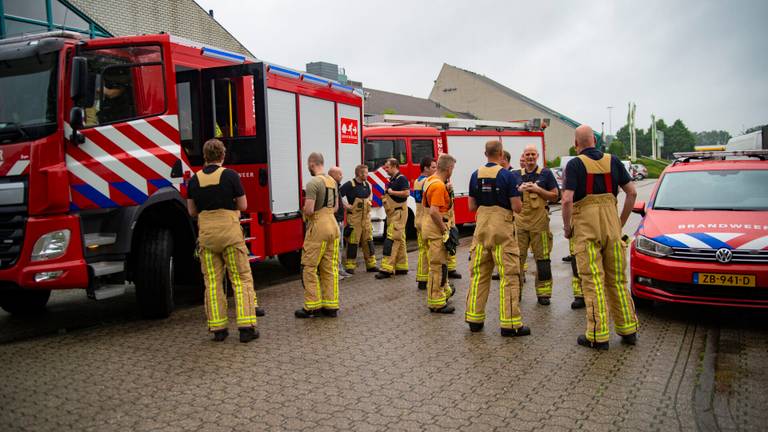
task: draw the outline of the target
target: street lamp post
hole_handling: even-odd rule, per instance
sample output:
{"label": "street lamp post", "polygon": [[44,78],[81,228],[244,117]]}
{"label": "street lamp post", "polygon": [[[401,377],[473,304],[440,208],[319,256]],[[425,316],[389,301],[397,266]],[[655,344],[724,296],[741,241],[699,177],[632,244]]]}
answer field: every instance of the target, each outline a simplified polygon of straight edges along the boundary
{"label": "street lamp post", "polygon": [[615,107],[611,106],[607,106],[607,108],[609,116],[609,125],[608,134],[611,135],[612,133],[612,109]]}

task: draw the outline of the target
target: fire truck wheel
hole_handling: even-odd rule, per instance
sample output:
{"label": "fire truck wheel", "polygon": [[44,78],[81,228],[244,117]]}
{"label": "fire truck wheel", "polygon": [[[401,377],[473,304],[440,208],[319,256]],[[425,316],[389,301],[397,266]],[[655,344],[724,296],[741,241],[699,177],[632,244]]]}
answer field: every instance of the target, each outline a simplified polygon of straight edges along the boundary
{"label": "fire truck wheel", "polygon": [[0,290],[0,307],[8,313],[22,315],[38,313],[43,311],[49,299],[51,292],[50,290],[28,289],[10,289],[8,290]]}
{"label": "fire truck wheel", "polygon": [[299,272],[301,268],[301,251],[295,251],[277,255],[278,259],[282,266],[287,270],[291,272]]}
{"label": "fire truck wheel", "polygon": [[146,318],[155,319],[168,317],[174,309],[173,248],[173,238],[170,229],[159,227],[150,227],[145,231],[138,254],[135,282],[136,288],[136,295],[141,315]]}

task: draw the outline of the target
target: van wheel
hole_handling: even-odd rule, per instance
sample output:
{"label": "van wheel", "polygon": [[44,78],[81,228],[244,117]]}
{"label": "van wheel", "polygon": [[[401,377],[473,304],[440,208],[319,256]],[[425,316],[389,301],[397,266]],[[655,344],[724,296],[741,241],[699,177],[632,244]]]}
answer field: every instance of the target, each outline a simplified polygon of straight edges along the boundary
{"label": "van wheel", "polygon": [[174,308],[174,283],[173,238],[170,229],[151,227],[145,231],[138,249],[136,275],[135,280],[137,301],[141,315],[145,318],[153,319],[166,318],[170,315]]}
{"label": "van wheel", "polygon": [[291,272],[299,272],[301,269],[301,251],[295,251],[277,255],[278,259],[281,265],[287,270]]}
{"label": "van wheel", "polygon": [[29,289],[4,289],[0,291],[0,307],[10,314],[27,315],[43,312],[51,294],[51,290]]}

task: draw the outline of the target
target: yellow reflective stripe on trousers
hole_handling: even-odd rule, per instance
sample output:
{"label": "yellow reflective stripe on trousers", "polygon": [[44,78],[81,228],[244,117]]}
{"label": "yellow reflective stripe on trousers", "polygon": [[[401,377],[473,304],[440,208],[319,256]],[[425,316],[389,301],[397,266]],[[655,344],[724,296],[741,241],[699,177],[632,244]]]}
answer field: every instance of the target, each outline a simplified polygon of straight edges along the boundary
{"label": "yellow reflective stripe on trousers", "polygon": [[[324,256],[325,250],[327,246],[327,241],[323,241],[321,244],[320,253],[319,251],[318,259],[314,267],[314,269],[316,280],[316,295],[319,300],[318,300],[317,304],[322,305],[322,298],[323,300],[321,282],[320,277],[318,273],[318,268],[323,256]],[[309,303],[314,305],[316,302]]]}
{"label": "yellow reflective stripe on trousers", "polygon": [[[609,333],[605,306],[606,308],[606,302],[604,294],[604,289],[601,278],[599,277],[599,269],[596,260],[596,254],[594,242],[589,242],[587,246],[589,261],[590,272],[591,272],[598,304],[598,313],[600,320],[600,328],[595,330],[593,337],[596,339],[602,336],[607,337]],[[602,340],[597,341],[602,343]]]}
{"label": "yellow reflective stripe on trousers", "polygon": [[340,240],[336,238],[333,244],[332,264],[333,284],[333,299],[328,301],[323,300],[323,305],[328,306],[333,306],[338,307],[338,292],[339,274],[338,276],[339,268],[339,246]]}
{"label": "yellow reflective stripe on trousers", "polygon": [[548,233],[549,232],[545,231],[544,231],[540,233],[541,235],[542,244],[544,259],[548,259],[549,257]]}
{"label": "yellow reflective stripe on trousers", "polygon": [[475,250],[475,255],[473,258],[473,263],[472,280],[470,290],[470,299],[469,310],[467,310],[467,315],[474,315],[476,312],[476,304],[478,295],[478,291],[480,276],[480,258],[482,251],[482,245],[477,243]]}
{"label": "yellow reflective stripe on trousers", "polygon": [[496,245],[495,248],[494,253],[496,257],[496,263],[498,267],[499,279],[500,279],[499,288],[499,301],[500,321],[503,322],[506,320],[506,315],[504,305],[504,300],[506,284],[505,270],[502,259],[502,250],[501,245]]}
{"label": "yellow reflective stripe on trousers", "polygon": [[223,321],[226,322],[226,318],[220,318],[218,307],[217,294],[217,284],[215,271],[215,267],[212,260],[212,255],[211,251],[207,249],[203,249],[203,256],[205,263],[208,276],[209,298],[211,314],[211,319],[208,323],[219,323]]}
{"label": "yellow reflective stripe on trousers", "polygon": [[229,257],[229,271],[235,293],[238,319],[245,316],[245,312],[243,302],[243,290],[242,281],[235,261],[236,257],[234,251],[235,247],[231,246],[226,249],[227,256]]}
{"label": "yellow reflective stripe on trousers", "polygon": [[426,247],[424,239],[422,237],[421,232],[417,232],[418,255],[417,268],[417,281],[428,278],[428,273],[425,273],[425,268],[424,261],[426,258]]}
{"label": "yellow reflective stripe on trousers", "polygon": [[[624,289],[624,283],[623,252],[618,240],[614,244],[615,287],[617,291],[623,318],[625,325],[621,327],[623,329],[633,327],[635,323],[630,310],[626,294],[626,289]],[[615,327],[620,328],[619,325]]]}

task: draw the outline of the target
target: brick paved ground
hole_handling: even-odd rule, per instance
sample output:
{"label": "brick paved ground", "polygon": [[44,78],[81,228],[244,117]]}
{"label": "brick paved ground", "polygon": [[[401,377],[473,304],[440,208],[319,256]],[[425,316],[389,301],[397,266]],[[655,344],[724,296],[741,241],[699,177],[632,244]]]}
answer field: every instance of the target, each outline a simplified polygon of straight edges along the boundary
{"label": "brick paved ground", "polygon": [[[583,311],[570,311],[569,266],[554,255],[556,289],[551,307],[537,306],[530,276],[525,290],[522,311],[534,335],[517,339],[502,338],[498,332],[498,291],[492,291],[485,331],[472,335],[462,320],[468,278],[458,282],[457,315],[437,316],[427,313],[424,292],[416,289],[413,274],[380,282],[364,272],[341,282],[342,310],[338,319],[296,320],[292,313],[302,302],[299,282],[289,278],[257,293],[269,314],[258,322],[262,337],[251,344],[239,344],[235,335],[220,345],[207,339],[202,305],[185,306],[164,321],[143,321],[135,318],[131,299],[100,304],[70,304],[71,310],[99,309],[86,328],[45,336],[34,335],[0,346],[0,430],[59,431],[138,430],[142,431],[345,430],[497,430],[684,431],[708,428],[759,431],[768,428],[765,369],[768,364],[767,314],[727,313],[662,305],[640,311],[641,336],[637,347],[623,347],[615,336],[608,352],[596,352],[576,346],[575,339],[584,326]],[[710,334],[719,334],[713,390],[698,386],[704,370],[705,348]],[[0,315],[0,337],[18,331],[29,324]],[[65,314],[76,314],[55,304],[40,326]],[[462,261],[467,258],[467,237],[459,250]],[[710,411],[694,400],[712,400]],[[555,251],[565,250],[562,243],[555,242]]]}

